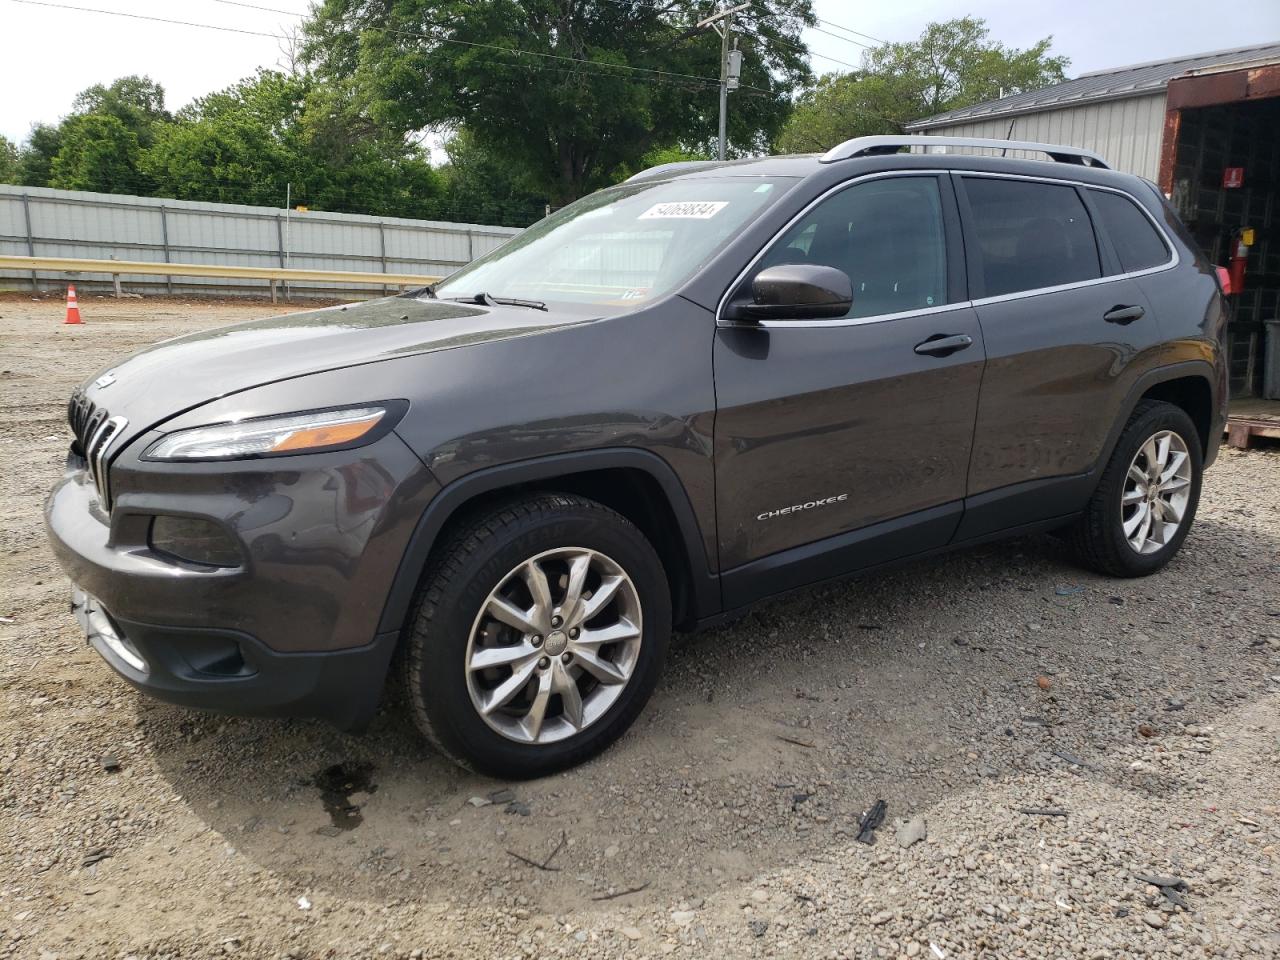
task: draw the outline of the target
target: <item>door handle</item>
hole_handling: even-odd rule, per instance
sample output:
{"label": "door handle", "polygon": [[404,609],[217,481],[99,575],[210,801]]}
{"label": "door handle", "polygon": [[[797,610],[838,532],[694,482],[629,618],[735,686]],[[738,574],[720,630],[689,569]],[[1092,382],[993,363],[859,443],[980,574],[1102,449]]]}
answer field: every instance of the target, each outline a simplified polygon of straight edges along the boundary
{"label": "door handle", "polygon": [[1103,315],[1103,319],[1108,322],[1125,325],[1139,319],[1145,315],[1145,309],[1139,305],[1126,306],[1122,305],[1117,305]]}
{"label": "door handle", "polygon": [[964,349],[973,344],[973,337],[964,334],[954,335],[937,334],[914,346],[914,352],[921,355],[946,356]]}

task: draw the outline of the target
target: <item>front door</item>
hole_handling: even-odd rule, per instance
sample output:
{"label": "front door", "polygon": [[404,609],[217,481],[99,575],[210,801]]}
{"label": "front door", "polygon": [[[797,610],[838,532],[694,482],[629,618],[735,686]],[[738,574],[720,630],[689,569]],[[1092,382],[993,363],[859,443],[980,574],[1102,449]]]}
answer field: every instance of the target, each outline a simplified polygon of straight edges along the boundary
{"label": "front door", "polygon": [[961,515],[984,356],[981,333],[975,313],[965,302],[954,199],[948,178],[928,174],[878,176],[855,181],[820,200],[782,233],[749,269],[729,297],[739,296],[759,270],[781,263],[805,262],[835,267],[849,274],[855,296],[848,316],[833,320],[774,320],[718,327],[714,355],[717,408],[715,435],[718,528],[726,607],[732,608],[760,596],[946,544]]}

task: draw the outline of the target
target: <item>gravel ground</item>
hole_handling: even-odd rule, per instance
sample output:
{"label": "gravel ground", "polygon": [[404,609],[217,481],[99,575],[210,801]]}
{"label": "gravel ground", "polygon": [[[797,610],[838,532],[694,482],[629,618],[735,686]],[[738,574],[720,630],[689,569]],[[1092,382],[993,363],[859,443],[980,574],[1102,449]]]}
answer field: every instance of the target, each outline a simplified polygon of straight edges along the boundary
{"label": "gravel ground", "polygon": [[[564,775],[514,787],[459,772],[424,748],[394,696],[364,737],[345,736],[315,722],[227,719],[183,711],[138,697],[85,646],[67,609],[67,586],[44,543],[39,508],[65,453],[64,402],[74,384],[114,356],[161,338],[276,310],[249,303],[82,300],[85,327],[61,327],[61,301],[0,298],[0,465],[4,478],[0,555],[0,958],[411,957],[1056,957],[1280,957],[1280,451],[1224,452],[1209,475],[1198,521],[1180,557],[1158,577],[1114,582],[1080,570],[1049,537],[994,545],[762,606],[737,624],[679,642],[660,690],[632,732],[600,759]],[[859,817],[880,799],[888,809],[871,845],[858,842]]]}

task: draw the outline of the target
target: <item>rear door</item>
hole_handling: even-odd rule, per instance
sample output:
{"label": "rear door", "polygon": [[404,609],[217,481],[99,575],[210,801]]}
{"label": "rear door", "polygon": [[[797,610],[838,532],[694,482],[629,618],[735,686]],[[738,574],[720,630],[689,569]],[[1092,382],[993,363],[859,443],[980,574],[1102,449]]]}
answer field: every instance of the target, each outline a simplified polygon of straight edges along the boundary
{"label": "rear door", "polygon": [[1106,439],[1148,351],[1159,348],[1161,332],[1139,285],[1120,265],[1114,250],[1093,220],[1096,212],[1085,186],[1066,181],[969,173],[955,175],[964,227],[970,286],[986,345],[987,359],[977,417],[969,484],[970,501],[958,540],[1077,511]]}
{"label": "rear door", "polygon": [[798,261],[835,267],[850,275],[855,298],[849,315],[835,320],[775,320],[718,326],[714,354],[717,411],[715,441],[718,526],[726,605],[732,607],[763,595],[881,561],[943,545],[951,538],[961,513],[984,353],[976,315],[965,300],[958,217],[947,174],[898,175],[864,178],[835,189],[796,218],[743,274],[728,296],[735,297],[762,268]]}

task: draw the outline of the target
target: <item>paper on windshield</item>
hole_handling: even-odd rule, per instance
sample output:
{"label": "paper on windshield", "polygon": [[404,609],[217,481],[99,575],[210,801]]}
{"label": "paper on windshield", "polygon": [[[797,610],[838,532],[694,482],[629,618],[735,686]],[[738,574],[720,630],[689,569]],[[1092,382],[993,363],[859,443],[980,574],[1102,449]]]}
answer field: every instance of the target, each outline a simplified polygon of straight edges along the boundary
{"label": "paper on windshield", "polygon": [[723,209],[728,206],[728,202],[718,201],[680,201],[659,203],[651,207],[640,215],[638,219],[710,219]]}

